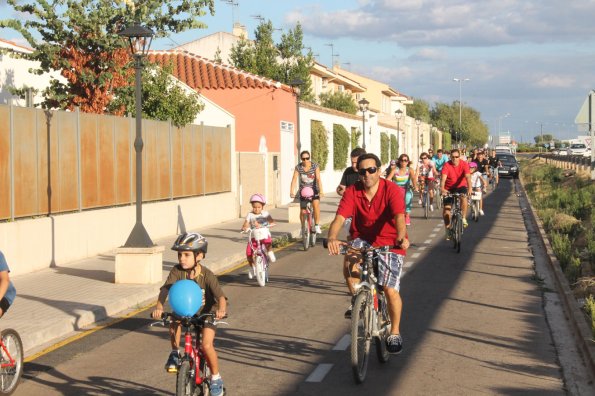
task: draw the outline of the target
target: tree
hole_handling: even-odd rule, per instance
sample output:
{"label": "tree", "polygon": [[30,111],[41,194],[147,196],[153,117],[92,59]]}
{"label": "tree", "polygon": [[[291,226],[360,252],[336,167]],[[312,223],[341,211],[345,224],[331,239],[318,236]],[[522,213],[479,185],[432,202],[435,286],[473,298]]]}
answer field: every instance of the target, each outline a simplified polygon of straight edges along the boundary
{"label": "tree", "polygon": [[416,119],[420,119],[424,122],[430,122],[430,107],[429,103],[421,99],[415,99],[411,105],[407,105],[407,115]]}
{"label": "tree", "polygon": [[51,79],[49,87],[43,94],[44,100],[41,107],[73,110],[77,106],[84,112],[100,113],[109,112],[120,115],[134,110],[126,107],[132,100],[121,99],[117,102],[113,99],[131,94],[130,86],[134,84],[134,73],[127,42],[116,33],[137,22],[153,30],[156,37],[164,37],[170,34],[205,26],[198,18],[206,14],[205,8],[214,15],[214,0],[181,0],[174,2],[163,0],[146,0],[138,7],[132,1],[120,0],[34,0],[24,3],[17,0],[7,0],[8,4],[23,17],[0,21],[0,27],[11,28],[21,33],[33,49],[33,53],[22,55],[27,59],[40,62],[40,67],[33,71],[38,74],[58,71],[65,80]]}
{"label": "tree", "polygon": [[541,145],[545,144],[543,143],[548,143],[554,139],[553,135],[549,134],[545,134],[541,135],[542,134],[539,135],[534,137],[535,143]]}
{"label": "tree", "polygon": [[[486,124],[481,121],[480,113],[476,110],[468,106],[459,109],[459,103],[456,101],[451,104],[441,103],[435,103],[430,112],[430,122],[441,130],[451,132],[453,140],[472,146],[480,146],[487,142],[488,138],[488,129]],[[459,111],[461,111],[461,122],[459,125]]]}
{"label": "tree", "polygon": [[334,92],[332,93],[321,93],[319,96],[321,106],[341,111],[347,113],[352,114],[356,114],[358,109],[356,104],[353,99],[352,95],[346,92]]}
{"label": "tree", "polygon": [[314,61],[313,55],[311,51],[306,55],[302,55],[303,45],[303,32],[300,24],[282,35],[280,43],[275,45],[272,35],[274,30],[271,20],[259,24],[255,31],[255,40],[251,41],[243,38],[232,47],[230,55],[229,62],[235,67],[257,75],[269,78],[289,85],[296,79],[302,80],[305,84],[301,87],[300,100],[313,103],[313,96],[311,91],[310,70]]}

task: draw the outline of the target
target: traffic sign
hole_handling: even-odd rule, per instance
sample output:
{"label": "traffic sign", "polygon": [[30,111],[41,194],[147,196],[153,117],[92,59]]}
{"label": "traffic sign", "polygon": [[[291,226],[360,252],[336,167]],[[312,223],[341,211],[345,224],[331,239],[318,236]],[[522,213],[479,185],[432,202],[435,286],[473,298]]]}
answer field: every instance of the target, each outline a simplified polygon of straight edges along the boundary
{"label": "traffic sign", "polygon": [[[588,96],[585,100],[580,109],[575,119],[575,123],[580,124],[589,124],[591,120],[593,117],[589,115],[589,104],[591,100],[591,97],[595,92],[591,90]],[[591,109],[592,114],[593,113],[593,109]]]}

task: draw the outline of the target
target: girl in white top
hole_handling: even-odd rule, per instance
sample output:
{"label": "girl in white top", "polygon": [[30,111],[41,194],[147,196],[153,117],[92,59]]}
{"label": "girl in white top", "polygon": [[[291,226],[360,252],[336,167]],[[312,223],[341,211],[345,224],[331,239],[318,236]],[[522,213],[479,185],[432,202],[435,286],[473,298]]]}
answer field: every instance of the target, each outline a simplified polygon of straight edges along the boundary
{"label": "girl in white top", "polygon": [[[268,211],[263,210],[266,203],[265,197],[261,194],[255,194],[250,197],[250,202],[252,206],[252,211],[247,214],[245,221],[242,227],[242,231],[246,231],[251,228],[254,230],[258,230],[257,234],[259,241],[267,248],[267,255],[271,263],[275,262],[276,258],[272,249],[272,238],[268,227],[275,223]],[[246,253],[247,259],[251,267],[249,271],[249,278],[252,279],[254,272],[253,250],[258,248],[256,238],[253,237],[248,243],[246,247]]]}
{"label": "girl in white top", "polygon": [[[482,176],[481,172],[478,172],[477,169],[478,165],[474,162],[469,162],[469,166],[471,174],[471,187],[473,192],[480,192],[485,191],[487,184]],[[483,205],[483,193],[480,202],[480,215],[484,216]]]}

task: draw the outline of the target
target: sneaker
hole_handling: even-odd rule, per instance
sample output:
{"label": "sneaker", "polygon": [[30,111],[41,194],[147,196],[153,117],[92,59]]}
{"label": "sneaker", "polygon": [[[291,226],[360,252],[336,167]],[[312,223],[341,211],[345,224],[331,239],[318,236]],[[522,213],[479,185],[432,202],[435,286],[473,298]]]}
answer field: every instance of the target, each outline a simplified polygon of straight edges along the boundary
{"label": "sneaker", "polygon": [[403,342],[402,338],[400,334],[396,335],[392,335],[388,336],[386,340],[386,346],[389,353],[394,354],[399,354],[402,352],[403,346]]}
{"label": "sneaker", "polygon": [[254,271],[252,267],[250,267],[248,271],[248,275],[249,279],[253,279],[254,277]]}
{"label": "sneaker", "polygon": [[451,233],[449,228],[445,228],[445,237],[447,241],[450,240],[451,240]]}
{"label": "sneaker", "polygon": [[316,224],[318,225],[315,225],[315,231],[317,234],[321,234],[322,233],[321,230],[320,225]]}
{"label": "sneaker", "polygon": [[178,367],[180,364],[180,356],[178,351],[172,351],[169,356],[167,361],[165,365],[165,370],[169,373],[177,373],[178,369]]}
{"label": "sneaker", "polygon": [[349,310],[346,310],[344,315],[345,319],[351,319],[352,313],[352,305],[350,305],[348,309]]}
{"label": "sneaker", "polygon": [[468,226],[468,223],[466,218],[463,218],[463,226],[466,227]]}
{"label": "sneaker", "polygon": [[433,204],[430,204],[430,211],[434,212],[432,211],[434,211],[434,207]]}
{"label": "sneaker", "polygon": [[420,206],[421,204],[422,206],[422,199],[420,198],[418,202]]}
{"label": "sneaker", "polygon": [[410,226],[411,225],[410,216],[408,213],[405,216],[405,218],[406,226]]}
{"label": "sneaker", "polygon": [[269,251],[267,254],[268,257],[270,262],[273,263],[277,260],[276,259],[275,255],[273,251]]}
{"label": "sneaker", "polygon": [[218,379],[210,381],[209,389],[212,396],[222,396],[224,393],[223,381],[220,377]]}
{"label": "sneaker", "polygon": [[480,209],[479,213],[480,213],[481,216],[484,216],[484,211]]}

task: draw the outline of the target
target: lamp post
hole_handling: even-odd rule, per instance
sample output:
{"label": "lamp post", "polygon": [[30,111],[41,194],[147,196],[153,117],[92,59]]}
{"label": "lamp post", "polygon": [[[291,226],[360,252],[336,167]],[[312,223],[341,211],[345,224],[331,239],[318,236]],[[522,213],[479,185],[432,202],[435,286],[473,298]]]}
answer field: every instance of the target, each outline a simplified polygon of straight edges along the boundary
{"label": "lamp post", "polygon": [[511,116],[510,112],[505,114],[498,117],[499,122],[498,127],[498,138],[500,137],[502,124],[502,119]]}
{"label": "lamp post", "polygon": [[[296,78],[290,84],[292,91],[295,96],[296,100],[296,125],[297,141],[296,145],[297,149],[297,153],[296,156],[299,156],[301,152],[301,141],[300,128],[299,105],[299,100],[301,92],[301,88],[304,84],[303,80]],[[296,157],[296,161],[299,162],[299,161]]]}
{"label": "lamp post", "polygon": [[142,132],[142,108],[141,79],[143,64],[143,58],[147,55],[154,33],[149,29],[136,24],[118,33],[120,36],[128,39],[135,62],[135,87],[136,135],[134,144],[136,155],[136,222],[124,246],[125,247],[150,247],[154,245],[142,222],[142,151],[143,147]]}
{"label": "lamp post", "polygon": [[360,110],[362,113],[362,147],[365,151],[366,148],[365,137],[365,112],[368,111],[369,102],[364,98],[358,102]]}
{"label": "lamp post", "polygon": [[[459,83],[459,138],[462,131],[462,83],[466,81],[470,81],[470,79],[468,78],[453,78],[453,82],[454,81]],[[457,144],[457,148],[460,144],[460,140]]]}
{"label": "lamp post", "polygon": [[418,158],[421,152],[421,145],[420,132],[419,127],[421,123],[421,119],[417,118],[416,118],[415,122],[417,126],[418,145],[418,151],[417,156]]}
{"label": "lamp post", "polygon": [[[398,125],[397,126],[397,137],[400,133],[400,120],[402,116],[403,112],[401,109],[397,109],[395,112],[395,117],[397,120]],[[404,142],[405,137],[405,133],[403,133],[403,148],[401,151],[402,153],[405,152],[405,140]]]}

